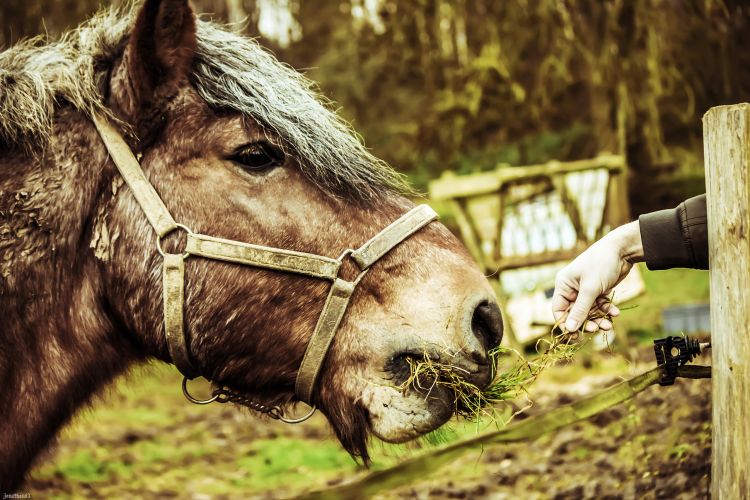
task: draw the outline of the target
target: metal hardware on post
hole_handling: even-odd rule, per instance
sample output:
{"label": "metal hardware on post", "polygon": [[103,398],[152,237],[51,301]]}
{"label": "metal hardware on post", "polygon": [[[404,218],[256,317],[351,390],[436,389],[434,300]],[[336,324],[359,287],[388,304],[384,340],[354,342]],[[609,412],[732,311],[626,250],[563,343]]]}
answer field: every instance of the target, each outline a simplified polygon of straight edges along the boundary
{"label": "metal hardware on post", "polygon": [[673,385],[675,380],[678,375],[678,369],[694,359],[702,350],[710,346],[710,344],[703,344],[694,339],[686,337],[674,336],[669,336],[664,338],[654,340],[654,347],[655,355],[658,367],[662,368],[662,372],[659,384],[663,386]]}

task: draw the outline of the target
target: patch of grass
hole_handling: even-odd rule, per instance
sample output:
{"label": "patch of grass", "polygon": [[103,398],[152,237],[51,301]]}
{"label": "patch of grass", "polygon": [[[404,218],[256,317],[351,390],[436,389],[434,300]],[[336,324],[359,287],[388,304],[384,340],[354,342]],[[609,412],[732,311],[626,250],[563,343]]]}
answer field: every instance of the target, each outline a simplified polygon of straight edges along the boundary
{"label": "patch of grass", "polygon": [[[157,405],[152,406],[141,406],[130,408],[113,408],[101,407],[97,413],[97,418],[105,419],[114,422],[127,421],[133,429],[147,429],[166,426],[174,422],[174,416],[170,414],[169,410],[165,408],[161,408]],[[80,418],[87,419],[88,415],[83,414]]]}
{"label": "patch of grass", "polygon": [[444,425],[418,438],[429,446],[438,446],[449,443],[458,439],[459,435],[455,429],[448,425]]}
{"label": "patch of grass", "polygon": [[180,439],[175,443],[175,435],[168,438],[159,437],[152,439],[139,441],[130,445],[130,451],[134,456],[139,467],[147,467],[153,464],[168,463],[182,463],[194,458],[205,456],[209,454],[217,452],[217,448],[206,443],[199,439]]}
{"label": "patch of grass", "polygon": [[80,451],[64,462],[60,464],[58,470],[66,478],[73,481],[97,482],[106,480],[108,476],[105,471],[105,464],[97,459],[89,451]]}
{"label": "patch of grass", "polygon": [[78,451],[69,456],[61,457],[56,463],[46,465],[34,475],[41,478],[49,478],[61,475],[68,481],[72,483],[82,483],[129,480],[137,473],[142,473],[166,463],[185,463],[189,459],[202,456],[212,451],[198,442],[189,442],[182,445],[176,445],[159,438],[152,440],[139,441],[131,444],[128,449],[128,458],[127,463],[122,460],[122,456],[112,455],[108,448],[102,447]]}
{"label": "patch of grass", "polygon": [[591,454],[591,451],[587,448],[583,447],[579,447],[575,449],[574,449],[571,454],[574,459],[579,460],[584,460],[588,458]]}
{"label": "patch of grass", "polygon": [[38,477],[45,477],[49,478],[57,476],[63,476],[67,482],[94,483],[103,482],[109,480],[113,474],[123,477],[129,477],[132,473],[132,467],[119,461],[104,460],[97,451],[81,450],[62,460],[57,464],[44,467],[38,474]]}
{"label": "patch of grass", "polygon": [[669,453],[669,456],[675,458],[680,461],[687,455],[692,452],[696,449],[695,445],[688,443],[680,443],[672,448]]}
{"label": "patch of grass", "polygon": [[643,343],[649,343],[655,338],[662,335],[661,314],[663,309],[672,305],[704,303],[710,301],[708,271],[684,269],[677,269],[661,271],[649,271],[644,264],[639,264],[646,287],[647,293],[643,297],[638,297],[622,306],[635,305],[638,306],[624,311],[617,319],[617,330],[627,332]]}
{"label": "patch of grass", "polygon": [[279,437],[275,439],[266,439],[253,442],[251,450],[247,456],[240,458],[236,461],[237,468],[246,475],[235,480],[233,485],[256,490],[272,489],[281,486],[309,486],[312,478],[323,478],[332,472],[355,471],[359,466],[337,443],[328,441],[316,443],[311,447],[309,442]]}

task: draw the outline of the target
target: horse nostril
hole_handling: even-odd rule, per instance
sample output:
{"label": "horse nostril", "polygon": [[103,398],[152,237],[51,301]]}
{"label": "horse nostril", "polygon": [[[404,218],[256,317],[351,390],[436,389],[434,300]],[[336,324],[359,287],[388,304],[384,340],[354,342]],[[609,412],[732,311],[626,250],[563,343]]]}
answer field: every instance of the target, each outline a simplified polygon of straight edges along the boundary
{"label": "horse nostril", "polygon": [[474,311],[472,318],[472,332],[482,345],[487,352],[499,346],[503,335],[503,325],[501,313],[497,304],[493,302],[485,301],[478,305]]}

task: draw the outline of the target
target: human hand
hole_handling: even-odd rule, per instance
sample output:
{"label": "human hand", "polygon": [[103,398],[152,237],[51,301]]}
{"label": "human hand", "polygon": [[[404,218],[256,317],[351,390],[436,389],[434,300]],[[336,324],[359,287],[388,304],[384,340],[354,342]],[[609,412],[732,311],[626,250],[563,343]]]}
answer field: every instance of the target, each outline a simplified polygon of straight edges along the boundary
{"label": "human hand", "polygon": [[[568,265],[558,272],[552,302],[553,316],[558,323],[565,320],[564,327],[567,332],[578,331],[585,322],[585,331],[594,332],[599,328],[610,331],[612,323],[606,316],[618,316],[620,311],[611,301],[608,296],[616,285],[625,278],[635,262],[643,261],[643,251],[638,220],[619,227],[609,233],[582,253]],[[595,317],[587,321],[590,316]]]}

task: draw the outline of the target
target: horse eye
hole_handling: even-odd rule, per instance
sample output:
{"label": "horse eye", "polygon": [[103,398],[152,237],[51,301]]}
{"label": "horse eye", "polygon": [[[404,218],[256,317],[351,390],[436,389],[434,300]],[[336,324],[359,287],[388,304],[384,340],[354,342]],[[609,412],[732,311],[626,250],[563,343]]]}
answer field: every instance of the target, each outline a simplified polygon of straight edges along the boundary
{"label": "horse eye", "polygon": [[284,158],[283,152],[274,146],[268,143],[259,142],[244,146],[237,151],[230,159],[239,164],[245,169],[251,171],[262,171],[270,169],[283,164]]}

